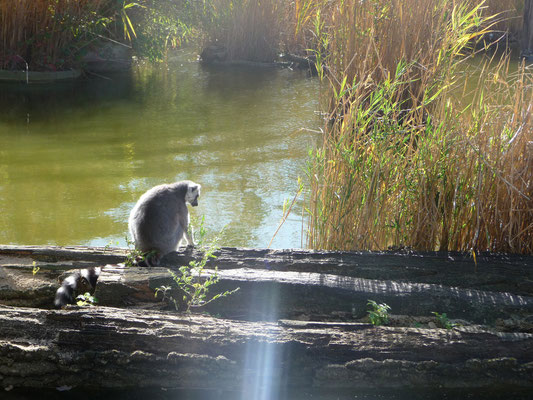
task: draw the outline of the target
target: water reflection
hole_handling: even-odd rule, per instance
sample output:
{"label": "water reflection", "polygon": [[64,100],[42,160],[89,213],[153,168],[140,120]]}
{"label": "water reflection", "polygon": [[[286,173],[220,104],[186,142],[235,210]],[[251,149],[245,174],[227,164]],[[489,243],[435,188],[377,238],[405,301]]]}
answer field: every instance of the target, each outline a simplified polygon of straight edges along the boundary
{"label": "water reflection", "polygon": [[[0,202],[0,243],[76,245],[82,244],[99,245],[113,244],[125,245],[126,223],[129,211],[140,194],[155,184],[188,178],[202,183],[203,189],[200,205],[195,211],[205,215],[209,227],[216,231],[228,224],[226,246],[267,246],[281,216],[283,200],[295,194],[297,176],[302,175],[308,147],[314,144],[314,134],[297,132],[302,128],[315,128],[321,122],[316,118],[318,81],[293,71],[234,68],[208,69],[191,60],[191,54],[181,53],[167,65],[136,67],[130,75],[112,76],[110,80],[101,79],[50,85],[0,85]],[[301,223],[296,212],[272,244],[274,248],[300,247]]]}

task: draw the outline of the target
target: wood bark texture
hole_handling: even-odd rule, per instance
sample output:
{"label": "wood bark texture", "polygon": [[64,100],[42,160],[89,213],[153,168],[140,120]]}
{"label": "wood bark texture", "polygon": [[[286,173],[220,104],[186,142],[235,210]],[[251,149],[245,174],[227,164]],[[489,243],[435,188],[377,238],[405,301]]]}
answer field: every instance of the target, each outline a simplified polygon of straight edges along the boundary
{"label": "wood bark texture", "polygon": [[482,331],[377,327],[368,324],[282,321],[275,323],[227,320],[198,315],[182,316],[163,313],[100,307],[57,311],[0,306],[0,387],[83,387],[98,382],[99,387],[173,387],[236,390],[263,381],[279,389],[304,387],[329,388],[439,387],[493,387],[509,385],[533,386],[533,335],[498,333]]}
{"label": "wood bark texture", "polygon": [[[217,265],[220,281],[212,290],[219,292],[240,287],[238,293],[208,305],[206,310],[218,317],[162,311],[167,306],[153,296],[156,287],[173,284],[167,269],[175,270],[202,255],[198,252],[180,251],[165,257],[162,268],[123,267],[126,250],[76,247],[0,246],[0,323],[0,388],[82,388],[97,384],[104,388],[172,388],[247,391],[269,388],[278,392],[311,388],[323,390],[393,388],[501,388],[533,386],[533,257],[477,255],[477,263],[467,255],[434,253],[414,254],[328,252],[221,248],[217,259],[209,263],[205,274],[213,274]],[[98,307],[51,310],[54,294],[63,278],[74,271],[89,266],[104,266],[97,288]],[[388,303],[392,307],[391,326],[377,327],[356,321],[366,315],[368,299]],[[450,318],[465,318],[465,325],[446,330],[419,324],[420,318],[432,319],[432,311],[447,312]],[[407,314],[407,319],[396,314]]]}

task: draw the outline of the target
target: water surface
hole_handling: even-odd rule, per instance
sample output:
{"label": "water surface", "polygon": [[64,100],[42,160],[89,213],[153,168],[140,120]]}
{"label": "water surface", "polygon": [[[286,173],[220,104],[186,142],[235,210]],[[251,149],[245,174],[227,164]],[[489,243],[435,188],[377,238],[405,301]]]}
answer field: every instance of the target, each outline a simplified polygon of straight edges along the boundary
{"label": "water surface", "polygon": [[[184,179],[194,180],[203,186],[200,204],[193,212],[205,216],[207,228],[215,232],[227,225],[224,245],[263,247],[267,246],[281,218],[283,201],[295,194],[298,176],[303,175],[308,147],[313,145],[317,135],[305,129],[316,129],[321,124],[317,116],[318,81],[299,72],[289,70],[234,67],[206,68],[197,63],[193,54],[180,52],[165,65],[137,65],[130,73],[105,79],[94,79],[48,85],[0,84],[0,244],[67,245],[126,245],[127,221],[130,209],[141,194],[154,185]],[[301,247],[301,207],[287,222],[273,242],[273,248]]]}

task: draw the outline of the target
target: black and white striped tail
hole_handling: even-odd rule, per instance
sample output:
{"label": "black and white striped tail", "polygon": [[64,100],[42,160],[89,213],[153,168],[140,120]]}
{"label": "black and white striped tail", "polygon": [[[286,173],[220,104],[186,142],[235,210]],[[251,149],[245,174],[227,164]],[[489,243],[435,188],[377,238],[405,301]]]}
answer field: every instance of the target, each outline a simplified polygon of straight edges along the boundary
{"label": "black and white striped tail", "polygon": [[95,290],[98,278],[101,272],[101,268],[90,267],[92,268],[83,269],[70,275],[64,279],[61,286],[57,291],[55,296],[54,305],[57,308],[61,308],[68,304],[73,304],[78,294],[78,290],[81,285],[89,288],[92,293]]}

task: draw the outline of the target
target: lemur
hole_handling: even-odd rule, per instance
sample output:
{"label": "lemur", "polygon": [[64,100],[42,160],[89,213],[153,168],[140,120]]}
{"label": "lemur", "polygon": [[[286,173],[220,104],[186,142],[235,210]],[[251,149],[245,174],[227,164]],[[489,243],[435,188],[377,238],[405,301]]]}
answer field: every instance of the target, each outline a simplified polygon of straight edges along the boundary
{"label": "lemur", "polygon": [[146,261],[147,266],[158,266],[162,257],[178,248],[184,236],[189,247],[195,246],[192,235],[188,230],[189,222],[189,214],[186,202],[193,206],[197,206],[200,192],[202,186],[186,179],[176,183],[160,185],[152,188],[142,195],[130,213],[129,222],[129,231],[137,249],[148,254]]}

